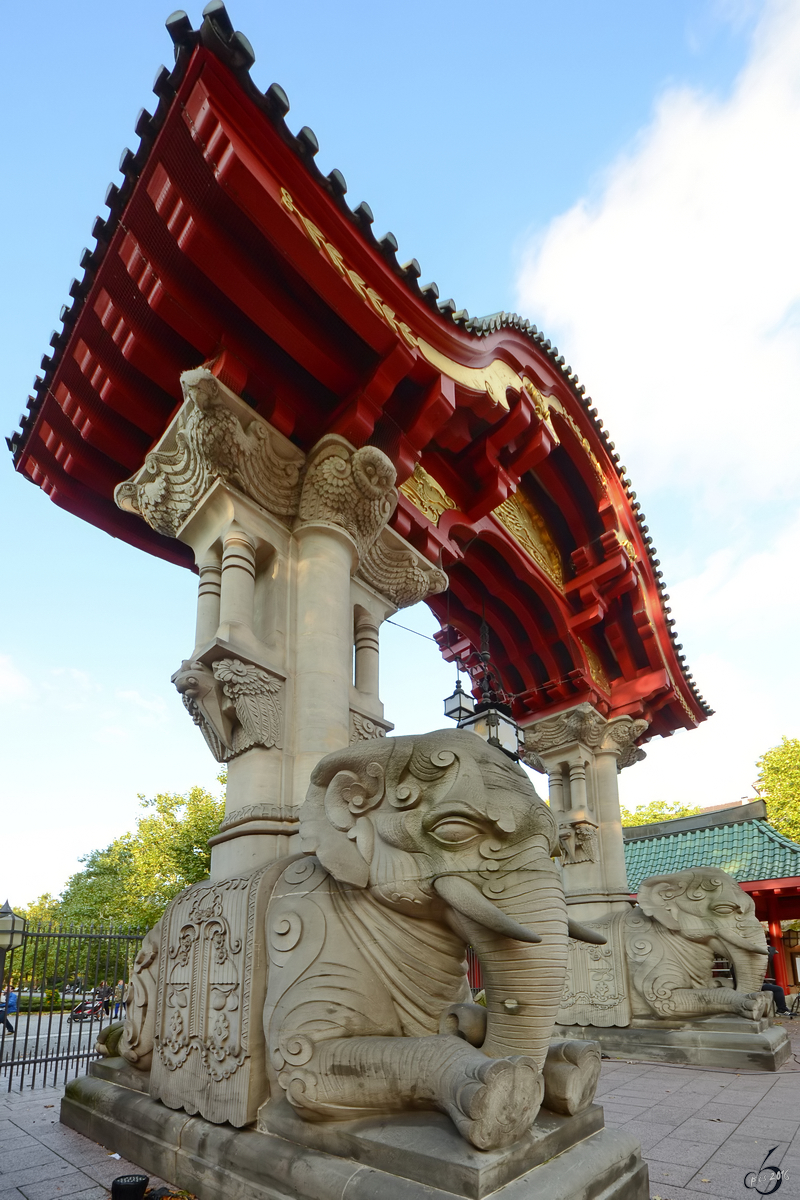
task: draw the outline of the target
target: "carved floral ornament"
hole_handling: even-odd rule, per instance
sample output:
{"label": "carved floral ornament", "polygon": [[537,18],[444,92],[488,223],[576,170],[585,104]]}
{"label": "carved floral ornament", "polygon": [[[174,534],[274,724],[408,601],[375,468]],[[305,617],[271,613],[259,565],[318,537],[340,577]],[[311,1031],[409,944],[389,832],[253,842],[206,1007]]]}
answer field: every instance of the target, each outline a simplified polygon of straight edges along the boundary
{"label": "carved floral ornament", "polygon": [[616,754],[619,770],[645,758],[645,752],[634,743],[648,728],[649,721],[623,716],[606,720],[587,702],[572,709],[538,721],[524,729],[525,759],[537,769],[545,769],[532,760],[541,761],[541,757],[578,741],[594,752],[610,752]]}

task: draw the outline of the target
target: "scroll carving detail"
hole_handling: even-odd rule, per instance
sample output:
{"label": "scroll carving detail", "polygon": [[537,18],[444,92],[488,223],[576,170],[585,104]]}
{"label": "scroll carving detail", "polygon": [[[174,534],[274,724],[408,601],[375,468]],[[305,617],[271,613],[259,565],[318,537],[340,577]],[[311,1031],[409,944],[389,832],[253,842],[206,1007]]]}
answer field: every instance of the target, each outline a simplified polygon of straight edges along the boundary
{"label": "scroll carving detail", "polygon": [[388,598],[396,608],[408,607],[445,590],[449,584],[446,574],[436,567],[422,561],[407,549],[390,547],[380,539],[375,542],[362,560],[358,574],[377,591]]}
{"label": "scroll carving detail", "polygon": [[524,729],[526,756],[531,753],[539,757],[574,742],[580,742],[593,751],[610,751],[616,755],[619,770],[645,757],[645,752],[634,743],[648,728],[648,721],[624,716],[606,720],[591,704],[583,703],[574,708],[536,722]]}
{"label": "scroll carving detail", "polygon": [[143,467],[129,480],[118,485],[114,493],[118,507],[141,516],[155,531],[174,538],[186,519],[217,478],[228,483],[280,518],[291,518],[297,512],[304,456],[255,414],[247,421],[247,407],[240,401],[235,410],[214,376],[202,368],[183,374],[184,407],[155,450],[148,453]]}
{"label": "scroll carving detail", "polygon": [[362,560],[385,526],[396,506],[397,494],[395,487],[396,471],[388,457],[376,447],[366,446],[354,451],[347,441],[334,433],[322,438],[309,457],[300,499],[299,516],[301,524],[320,521],[337,525],[347,531],[355,542]]}

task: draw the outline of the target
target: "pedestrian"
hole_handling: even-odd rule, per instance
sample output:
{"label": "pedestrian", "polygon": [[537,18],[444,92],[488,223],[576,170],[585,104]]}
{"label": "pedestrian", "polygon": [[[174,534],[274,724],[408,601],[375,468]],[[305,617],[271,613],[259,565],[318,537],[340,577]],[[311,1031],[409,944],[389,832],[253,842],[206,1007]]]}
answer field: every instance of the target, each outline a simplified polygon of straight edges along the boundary
{"label": "pedestrian", "polygon": [[98,999],[102,1000],[103,1005],[103,1009],[106,1015],[110,1015],[110,1004],[114,994],[114,988],[107,985],[106,980],[102,980],[99,986],[96,990],[96,995]]}
{"label": "pedestrian", "polygon": [[0,1006],[0,1012],[5,1030],[13,1034],[15,1031],[9,1020],[9,1015],[17,1013],[17,994],[12,985],[11,981],[7,984],[3,1003]]}
{"label": "pedestrian", "polygon": [[776,983],[774,973],[774,960],[777,953],[776,949],[772,946],[768,946],[768,963],[767,972],[772,978],[767,978],[762,985],[762,991],[767,991],[772,993],[776,1011],[780,1015],[793,1017],[786,1004],[785,992],[783,988]]}
{"label": "pedestrian", "polygon": [[114,992],[115,1000],[114,1017],[124,1013],[126,1009],[125,996],[125,987],[123,979],[119,979]]}

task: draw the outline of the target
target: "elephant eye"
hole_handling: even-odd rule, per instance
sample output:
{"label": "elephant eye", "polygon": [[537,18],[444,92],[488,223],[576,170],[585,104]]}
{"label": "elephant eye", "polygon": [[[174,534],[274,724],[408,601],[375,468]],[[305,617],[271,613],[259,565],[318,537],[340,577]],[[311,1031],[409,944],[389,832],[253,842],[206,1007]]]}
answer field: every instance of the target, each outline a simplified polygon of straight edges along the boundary
{"label": "elephant eye", "polygon": [[431,835],[439,841],[447,845],[453,845],[466,843],[482,833],[478,827],[463,819],[449,818],[441,821],[430,829]]}

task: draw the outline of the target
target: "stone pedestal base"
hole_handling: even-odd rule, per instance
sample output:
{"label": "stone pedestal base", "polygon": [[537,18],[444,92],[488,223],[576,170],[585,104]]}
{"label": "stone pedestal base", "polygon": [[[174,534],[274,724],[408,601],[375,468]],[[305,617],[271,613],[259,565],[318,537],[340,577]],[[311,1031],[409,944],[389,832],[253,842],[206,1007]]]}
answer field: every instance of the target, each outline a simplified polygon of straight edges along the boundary
{"label": "stone pedestal base", "polygon": [[697,1020],[676,1021],[635,1019],[630,1027],[607,1027],[568,1025],[555,1026],[554,1037],[592,1040],[600,1043],[603,1054],[613,1059],[631,1059],[715,1067],[733,1068],[738,1071],[776,1071],[789,1057],[792,1049],[784,1028],[770,1024],[768,1019],[753,1021],[735,1017],[718,1016]]}
{"label": "stone pedestal base", "polygon": [[205,1200],[342,1200],[422,1200],[482,1199],[491,1192],[493,1200],[648,1200],[648,1173],[635,1138],[603,1128],[602,1111],[597,1105],[575,1118],[542,1113],[529,1137],[505,1151],[480,1152],[462,1140],[446,1117],[432,1112],[337,1124],[306,1124],[288,1107],[270,1115],[271,1124],[280,1123],[281,1135],[218,1125],[168,1109],[145,1094],[107,1079],[114,1067],[107,1062],[101,1071],[69,1083],[61,1107],[61,1122]]}

